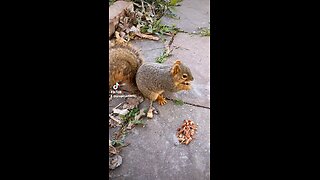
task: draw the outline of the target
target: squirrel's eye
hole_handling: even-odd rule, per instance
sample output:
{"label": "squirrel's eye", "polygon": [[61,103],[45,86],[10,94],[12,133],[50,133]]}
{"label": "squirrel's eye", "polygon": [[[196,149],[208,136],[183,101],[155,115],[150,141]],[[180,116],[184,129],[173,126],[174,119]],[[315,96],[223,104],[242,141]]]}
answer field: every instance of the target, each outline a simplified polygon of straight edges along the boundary
{"label": "squirrel's eye", "polygon": [[183,74],[182,78],[183,76],[183,78],[187,78],[187,74]]}

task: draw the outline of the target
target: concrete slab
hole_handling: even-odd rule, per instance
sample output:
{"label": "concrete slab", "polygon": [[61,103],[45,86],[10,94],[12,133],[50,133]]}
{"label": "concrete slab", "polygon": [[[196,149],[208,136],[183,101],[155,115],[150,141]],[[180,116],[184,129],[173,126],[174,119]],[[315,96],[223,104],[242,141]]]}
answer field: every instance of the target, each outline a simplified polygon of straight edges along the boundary
{"label": "concrete slab", "polygon": [[135,40],[129,42],[136,48],[139,49],[143,52],[145,51],[149,51],[151,50],[164,48],[164,44],[161,40],[157,41],[142,39],[139,39]]}
{"label": "concrete slab", "polygon": [[115,27],[118,25],[120,17],[124,15],[126,9],[129,10],[133,11],[134,7],[132,2],[120,1],[115,1],[109,8],[109,38],[115,31]]}
{"label": "concrete slab", "polygon": [[[152,180],[157,179],[177,180],[181,179],[185,179],[189,180],[198,179],[204,180],[209,179],[210,175],[210,117],[208,109],[185,105],[181,106],[175,105],[171,102],[168,102],[168,104],[164,106],[155,106],[161,112],[153,119],[148,121],[146,127],[135,127],[127,137],[125,141],[131,144],[122,150],[121,154],[123,157],[123,164],[119,167],[110,173],[112,179]],[[176,134],[176,129],[182,124],[184,119],[191,119],[196,123],[198,123],[198,130],[193,141],[189,145],[179,144],[175,134]]]}
{"label": "concrete slab", "polygon": [[162,19],[162,23],[169,25],[175,24],[178,27],[187,32],[191,32],[196,31],[198,27],[209,27],[210,17],[210,1],[208,0],[184,0],[181,2],[181,6],[175,7],[176,8],[176,12],[175,13],[180,19],[178,20],[167,17],[163,17]]}
{"label": "concrete slab", "polygon": [[[132,46],[141,51],[140,52],[140,53],[145,62],[156,62],[156,58],[160,56],[163,52],[165,47],[165,43],[160,40],[158,41],[147,40],[143,39],[138,39],[140,40],[135,40],[131,42]],[[169,39],[169,37],[165,36],[166,41],[170,40]]]}

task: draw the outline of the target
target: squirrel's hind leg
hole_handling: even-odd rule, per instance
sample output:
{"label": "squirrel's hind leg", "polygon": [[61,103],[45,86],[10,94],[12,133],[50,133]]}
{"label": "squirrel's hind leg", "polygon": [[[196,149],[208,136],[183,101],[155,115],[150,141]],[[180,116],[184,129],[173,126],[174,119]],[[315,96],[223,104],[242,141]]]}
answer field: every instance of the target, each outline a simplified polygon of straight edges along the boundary
{"label": "squirrel's hind leg", "polygon": [[145,93],[145,95],[150,101],[149,109],[147,115],[148,118],[153,118],[153,112],[154,108],[153,105],[153,101],[157,100],[159,96],[159,95],[160,94],[149,91],[144,91]]}
{"label": "squirrel's hind leg", "polygon": [[149,109],[149,110],[153,108],[153,101],[150,100]]}

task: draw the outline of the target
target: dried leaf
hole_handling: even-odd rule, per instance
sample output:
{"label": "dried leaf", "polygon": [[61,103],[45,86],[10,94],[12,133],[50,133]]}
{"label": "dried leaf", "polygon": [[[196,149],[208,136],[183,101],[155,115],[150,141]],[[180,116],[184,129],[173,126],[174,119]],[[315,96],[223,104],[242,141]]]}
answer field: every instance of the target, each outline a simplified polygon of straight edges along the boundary
{"label": "dried leaf", "polygon": [[118,167],[122,164],[122,157],[119,155],[115,155],[111,157],[109,157],[109,169],[114,169]]}
{"label": "dried leaf", "polygon": [[114,114],[125,115],[129,113],[129,110],[127,109],[113,109],[113,112]]}
{"label": "dried leaf", "polygon": [[140,109],[140,110],[139,114],[135,116],[135,120],[139,120],[141,117],[146,115],[144,111],[144,109]]}
{"label": "dried leaf", "polygon": [[135,33],[136,35],[142,38],[153,40],[157,41],[161,38],[154,36],[145,34],[139,33]]}
{"label": "dried leaf", "polygon": [[138,107],[138,105],[143,101],[143,97],[142,99],[139,95],[138,97],[130,98],[128,98],[127,97],[126,102],[123,106],[124,109],[132,109]]}
{"label": "dried leaf", "polygon": [[126,129],[131,130],[133,128],[134,128],[135,125],[131,122],[130,121]]}
{"label": "dried leaf", "polygon": [[110,155],[115,155],[119,153],[119,151],[112,145],[112,141],[110,139],[109,141],[109,155],[112,156]]}
{"label": "dried leaf", "polygon": [[140,31],[137,27],[133,26],[130,28],[130,32],[136,33],[140,33]]}
{"label": "dried leaf", "polygon": [[109,126],[112,127],[120,126],[122,123],[122,122],[110,114],[109,115]]}

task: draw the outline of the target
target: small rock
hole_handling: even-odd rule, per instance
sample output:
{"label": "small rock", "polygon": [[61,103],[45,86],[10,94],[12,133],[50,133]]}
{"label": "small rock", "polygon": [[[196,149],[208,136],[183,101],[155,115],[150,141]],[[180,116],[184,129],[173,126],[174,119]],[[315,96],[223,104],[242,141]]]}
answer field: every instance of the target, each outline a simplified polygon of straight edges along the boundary
{"label": "small rock", "polygon": [[160,113],[156,110],[153,110],[153,113],[157,115],[158,114]]}
{"label": "small rock", "polygon": [[124,37],[125,35],[125,33],[124,32],[120,32],[120,37]]}

